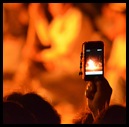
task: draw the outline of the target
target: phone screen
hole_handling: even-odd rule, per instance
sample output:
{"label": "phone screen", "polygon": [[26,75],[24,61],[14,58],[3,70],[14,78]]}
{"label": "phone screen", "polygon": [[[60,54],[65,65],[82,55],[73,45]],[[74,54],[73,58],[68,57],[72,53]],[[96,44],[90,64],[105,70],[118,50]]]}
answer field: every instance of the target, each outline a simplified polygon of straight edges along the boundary
{"label": "phone screen", "polygon": [[86,67],[85,65],[86,69],[85,67],[86,72],[85,70],[85,75],[103,75],[103,68],[102,64],[104,64],[102,62],[103,58],[102,57],[103,55],[102,50],[104,49],[100,48],[96,48],[98,49],[86,49],[86,63],[85,61]]}
{"label": "phone screen", "polygon": [[84,55],[85,59],[84,64],[84,70],[85,80],[91,79],[96,76],[103,76],[104,74],[104,47],[103,42],[99,41],[97,42],[91,42],[85,43],[84,50],[85,50],[84,53],[85,51]]}

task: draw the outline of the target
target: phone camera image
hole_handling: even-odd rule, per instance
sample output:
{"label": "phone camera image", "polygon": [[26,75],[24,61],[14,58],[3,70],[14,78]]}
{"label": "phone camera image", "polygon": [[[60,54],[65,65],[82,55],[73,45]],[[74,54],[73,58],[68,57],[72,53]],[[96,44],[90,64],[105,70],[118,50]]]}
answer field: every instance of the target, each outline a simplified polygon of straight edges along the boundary
{"label": "phone camera image", "polygon": [[102,67],[102,49],[100,48],[98,49],[87,49],[86,52],[87,56],[86,54],[86,63],[85,61],[86,65],[85,68],[86,66],[85,70],[86,69],[85,75],[102,75],[103,74]]}

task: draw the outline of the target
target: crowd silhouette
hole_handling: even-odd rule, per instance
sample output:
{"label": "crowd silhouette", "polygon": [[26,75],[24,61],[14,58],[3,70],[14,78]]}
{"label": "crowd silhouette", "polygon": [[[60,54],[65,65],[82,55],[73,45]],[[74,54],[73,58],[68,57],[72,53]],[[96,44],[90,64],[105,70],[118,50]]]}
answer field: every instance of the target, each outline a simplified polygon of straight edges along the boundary
{"label": "crowd silhouette", "polygon": [[[39,95],[33,92],[24,94],[16,92],[13,93],[9,95],[8,95],[3,98],[3,123],[6,124],[61,124],[61,116],[53,106],[47,101]],[[89,91],[86,95],[87,101],[88,101],[89,113],[88,111],[84,112],[79,116],[74,119],[73,118],[73,123],[76,124],[126,124],[126,107],[124,107],[120,105],[115,105],[109,106],[110,98],[112,93],[112,89],[109,84],[107,80],[103,77],[104,78],[96,79],[94,82],[90,81],[89,80],[90,88],[88,84],[87,87],[86,92]],[[92,98],[88,95],[92,95],[89,93],[92,92],[90,87],[93,87],[93,82],[96,87],[97,89]]]}
{"label": "crowd silhouette", "polygon": [[[3,124],[60,124],[64,123],[81,124],[126,124],[126,118],[125,112],[126,108],[126,3],[3,3]],[[84,81],[79,75],[80,58],[80,54],[83,42],[90,41],[96,41],[100,40],[104,42],[104,77],[91,82]],[[97,89],[95,93],[91,93],[90,89],[93,87],[94,83]],[[113,117],[115,119],[109,119]]]}

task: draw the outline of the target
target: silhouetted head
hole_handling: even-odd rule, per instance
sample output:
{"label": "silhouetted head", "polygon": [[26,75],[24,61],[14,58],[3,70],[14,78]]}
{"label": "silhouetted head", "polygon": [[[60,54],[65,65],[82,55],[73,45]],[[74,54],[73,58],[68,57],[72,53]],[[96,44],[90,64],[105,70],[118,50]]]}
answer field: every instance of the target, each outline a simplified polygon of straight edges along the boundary
{"label": "silhouetted head", "polygon": [[10,101],[19,102],[20,101],[22,96],[23,96],[23,94],[19,92],[14,92],[4,97],[4,101]]}
{"label": "silhouetted head", "polygon": [[5,102],[3,102],[3,124],[35,124],[37,123],[36,120],[31,113],[27,110],[21,105],[17,103],[9,101]]}
{"label": "silhouetted head", "polygon": [[113,106],[109,106],[109,107],[105,112],[102,118],[99,119],[94,122],[96,124],[126,124],[126,107],[125,107],[118,105],[111,105]]}
{"label": "silhouetted head", "polygon": [[38,95],[34,93],[28,93],[24,95],[22,99],[22,103],[24,107],[25,107],[29,110],[35,115],[38,120],[40,124],[60,124],[61,122],[60,116],[59,115],[56,110],[55,110],[51,104]]}

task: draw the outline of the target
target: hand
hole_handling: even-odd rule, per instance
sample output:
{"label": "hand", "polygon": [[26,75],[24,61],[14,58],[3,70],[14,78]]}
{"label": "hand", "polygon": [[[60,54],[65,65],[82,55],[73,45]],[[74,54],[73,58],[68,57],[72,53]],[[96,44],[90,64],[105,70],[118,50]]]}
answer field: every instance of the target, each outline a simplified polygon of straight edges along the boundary
{"label": "hand", "polygon": [[112,89],[109,84],[107,80],[103,77],[101,78],[96,78],[92,81],[89,81],[87,82],[86,95],[88,103],[88,107],[89,107],[93,114],[94,119],[95,118],[101,110],[105,109],[105,106],[109,106],[110,98],[112,93]]}

